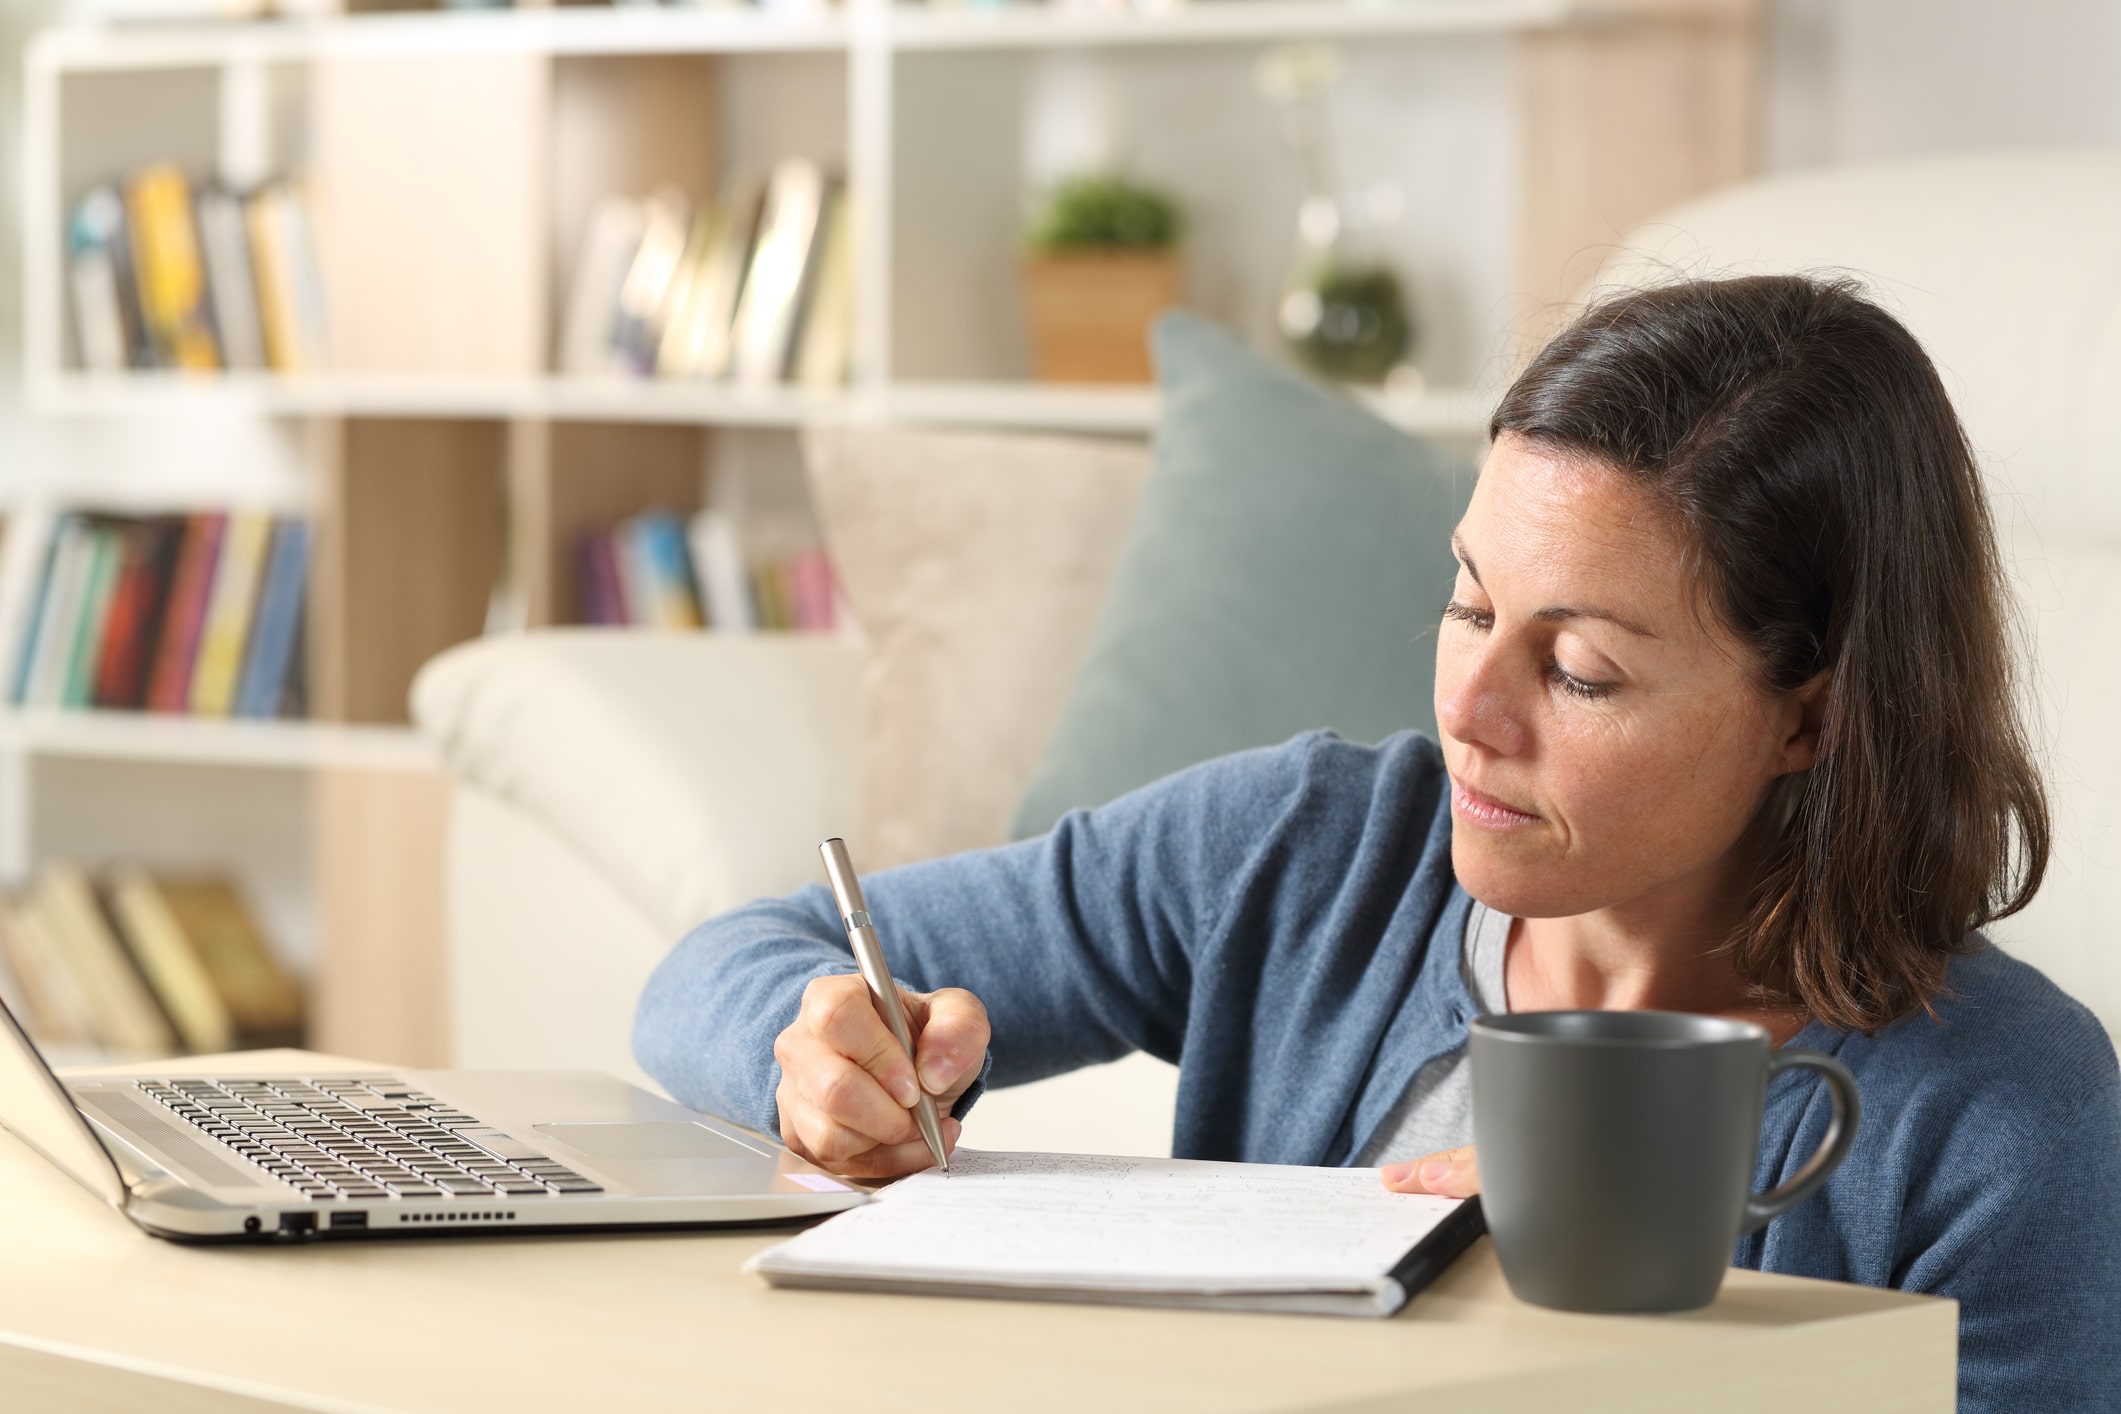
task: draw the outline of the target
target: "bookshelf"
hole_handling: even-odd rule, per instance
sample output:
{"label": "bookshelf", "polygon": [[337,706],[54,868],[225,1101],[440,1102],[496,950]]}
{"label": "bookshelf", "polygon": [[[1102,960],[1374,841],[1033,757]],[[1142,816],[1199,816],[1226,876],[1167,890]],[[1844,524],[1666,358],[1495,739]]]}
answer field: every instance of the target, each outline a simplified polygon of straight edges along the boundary
{"label": "bookshelf", "polygon": [[[1102,129],[1107,153],[1176,191],[1195,216],[1187,301],[1261,336],[1295,204],[1287,158],[1251,72],[1268,45],[1343,40],[1350,55],[1344,137],[1408,193],[1402,248],[1427,325],[1424,392],[1368,396],[1390,421],[1420,434],[1476,443],[1514,352],[1620,232],[1652,211],[1753,168],[1758,0],[1200,0],[1153,12],[849,3],[815,11],[584,5],[469,11],[403,9],[262,22],[58,29],[33,40],[24,72],[24,391],[35,414],[61,422],[159,424],[203,411],[280,425],[296,443],[316,543],[306,628],[312,722],[206,722],[104,713],[0,712],[0,781],[34,774],[36,762],[126,762],[184,776],[243,768],[302,780],[284,795],[309,843],[321,1046],[413,1063],[447,1058],[439,1020],[447,793],[431,753],[405,726],[406,688],[422,661],[482,631],[497,581],[533,627],[573,620],[570,548],[584,531],[659,507],[798,502],[794,433],[836,421],[1145,436],[1159,413],[1153,388],[1047,386],[1030,382],[1013,256],[1025,192],[1051,176],[1051,133]],[[852,371],[838,389],[562,374],[556,352],[569,283],[600,199],[670,186],[704,203],[731,177],[796,156],[842,174],[853,226]],[[311,177],[331,342],[324,369],[297,374],[89,373],[75,344],[66,297],[66,217],[89,185],[164,159],[241,185],[290,169]],[[34,812],[0,805],[0,866],[36,856]]]}

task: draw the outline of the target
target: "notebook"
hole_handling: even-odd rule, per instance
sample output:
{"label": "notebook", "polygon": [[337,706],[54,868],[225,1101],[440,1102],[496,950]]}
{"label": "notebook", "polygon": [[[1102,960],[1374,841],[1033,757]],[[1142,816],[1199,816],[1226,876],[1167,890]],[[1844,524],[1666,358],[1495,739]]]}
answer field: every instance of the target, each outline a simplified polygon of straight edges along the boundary
{"label": "notebook", "polygon": [[959,1150],[949,1173],[921,1172],[886,1188],[873,1200],[759,1254],[745,1267],[774,1285],[1379,1317],[1395,1313],[1484,1231],[1478,1202],[1387,1192],[1375,1170]]}

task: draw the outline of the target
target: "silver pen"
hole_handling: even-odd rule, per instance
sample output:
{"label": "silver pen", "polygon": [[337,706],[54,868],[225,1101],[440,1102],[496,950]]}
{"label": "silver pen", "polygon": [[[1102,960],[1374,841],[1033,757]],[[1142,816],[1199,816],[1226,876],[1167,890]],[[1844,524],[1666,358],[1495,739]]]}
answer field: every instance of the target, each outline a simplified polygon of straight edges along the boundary
{"label": "silver pen", "polygon": [[915,1068],[915,1083],[920,1095],[913,1109],[916,1123],[939,1169],[947,1174],[949,1163],[933,1097],[920,1087],[914,1045],[902,1002],[883,955],[858,880],[843,839],[835,837],[821,843],[820,854],[856,960],[876,1009]]}

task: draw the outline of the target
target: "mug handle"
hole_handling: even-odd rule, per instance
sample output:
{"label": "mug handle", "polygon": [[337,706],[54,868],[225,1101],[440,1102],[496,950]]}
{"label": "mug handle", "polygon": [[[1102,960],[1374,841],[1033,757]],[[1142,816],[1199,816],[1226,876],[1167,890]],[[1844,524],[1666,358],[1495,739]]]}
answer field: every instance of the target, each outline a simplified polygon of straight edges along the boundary
{"label": "mug handle", "polygon": [[1856,1080],[1846,1066],[1832,1056],[1808,1050],[1789,1050],[1770,1053],[1768,1069],[1769,1077],[1791,1067],[1815,1069],[1826,1081],[1831,1092],[1833,1111],[1826,1137],[1817,1151],[1795,1176],[1768,1192],[1747,1197],[1740,1233],[1754,1232],[1809,1198],[1844,1161],[1853,1144],[1861,1118],[1861,1103]]}

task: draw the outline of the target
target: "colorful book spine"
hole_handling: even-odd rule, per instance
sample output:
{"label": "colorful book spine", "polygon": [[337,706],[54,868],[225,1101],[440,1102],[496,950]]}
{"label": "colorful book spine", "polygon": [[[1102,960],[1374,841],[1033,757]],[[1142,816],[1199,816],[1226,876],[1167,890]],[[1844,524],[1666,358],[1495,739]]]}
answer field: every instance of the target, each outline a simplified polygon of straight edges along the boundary
{"label": "colorful book spine", "polygon": [[89,558],[80,608],[76,618],[59,705],[76,708],[92,706],[95,674],[122,553],[119,531],[110,525],[91,526]]}
{"label": "colorful book spine", "polygon": [[215,513],[190,516],[169,597],[148,700],[151,710],[181,714],[189,707],[193,669],[227,519]]}
{"label": "colorful book spine", "polygon": [[280,522],[273,532],[270,558],[258,600],[258,612],[237,695],[236,711],[239,716],[265,718],[280,714],[304,602],[310,547],[309,525],[299,519]]}
{"label": "colorful book spine", "polygon": [[725,511],[710,509],[695,514],[688,529],[689,556],[695,573],[697,592],[705,607],[708,625],[719,632],[753,632],[759,625],[745,569],[742,547],[734,517]]}
{"label": "colorful book spine", "polygon": [[139,171],[127,185],[126,202],[140,302],[145,324],[163,362],[182,370],[215,370],[222,364],[209,313],[205,270],[195,225],[191,189],[185,175],[173,164],[159,163]]}
{"label": "colorful book spine", "polygon": [[85,589],[91,551],[90,529],[82,517],[71,515],[64,517],[57,532],[34,641],[33,657],[24,676],[24,688],[19,700],[26,706],[57,707],[62,701],[68,664]]}
{"label": "colorful book spine", "polygon": [[10,520],[0,554],[5,563],[5,584],[0,593],[14,609],[5,626],[16,634],[11,651],[5,656],[11,703],[26,703],[30,676],[51,591],[63,519],[35,507]]}
{"label": "colorful book spine", "polygon": [[829,557],[824,549],[815,547],[790,556],[786,567],[796,627],[808,632],[831,632],[835,626],[836,584]]}
{"label": "colorful book spine", "polygon": [[148,520],[119,525],[116,532],[119,549],[119,568],[103,630],[92,681],[91,704],[100,708],[118,708],[133,705],[126,699],[143,650],[142,637],[152,632],[155,603],[161,588],[156,582],[160,525]]}
{"label": "colorful book spine", "polygon": [[195,715],[229,716],[234,706],[248,633],[253,619],[271,533],[271,517],[257,513],[240,513],[230,516],[222,550],[214,576],[192,676],[189,708]]}
{"label": "colorful book spine", "polygon": [[644,563],[653,608],[644,622],[657,627],[676,629],[697,629],[703,626],[682,529],[676,519],[667,513],[655,512],[632,519],[622,529]]}

